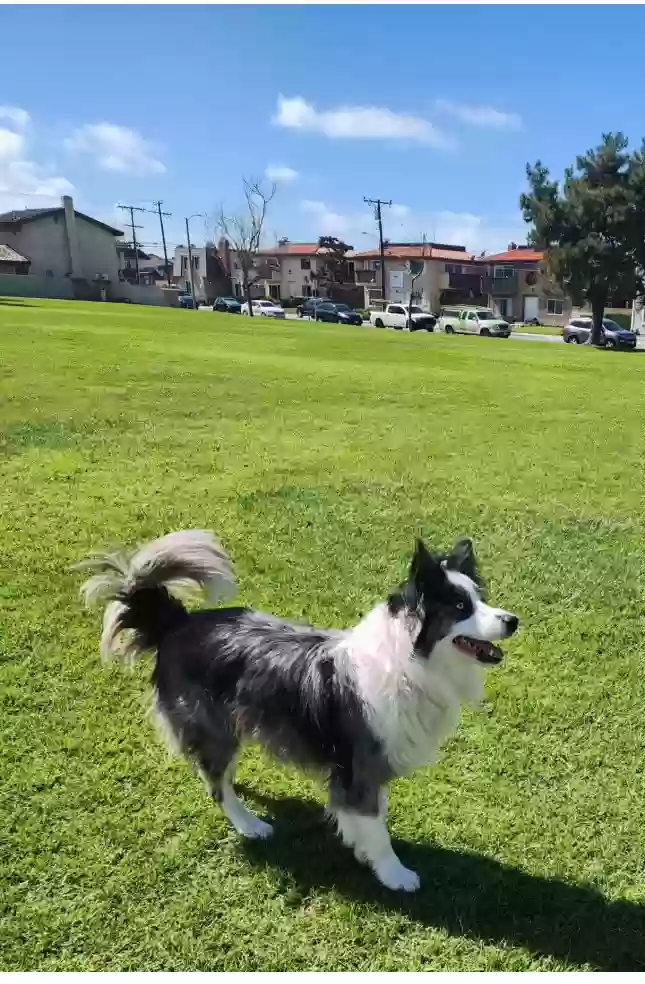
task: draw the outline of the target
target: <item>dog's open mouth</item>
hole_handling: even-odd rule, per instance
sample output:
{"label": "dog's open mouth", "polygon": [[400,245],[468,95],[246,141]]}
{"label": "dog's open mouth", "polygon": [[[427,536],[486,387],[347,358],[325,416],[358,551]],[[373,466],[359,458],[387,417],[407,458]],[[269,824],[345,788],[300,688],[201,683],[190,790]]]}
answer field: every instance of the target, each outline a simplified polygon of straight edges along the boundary
{"label": "dog's open mouth", "polygon": [[496,664],[502,661],[503,657],[503,653],[500,648],[489,642],[461,635],[453,638],[453,645],[463,653],[477,660],[478,662],[486,664]]}

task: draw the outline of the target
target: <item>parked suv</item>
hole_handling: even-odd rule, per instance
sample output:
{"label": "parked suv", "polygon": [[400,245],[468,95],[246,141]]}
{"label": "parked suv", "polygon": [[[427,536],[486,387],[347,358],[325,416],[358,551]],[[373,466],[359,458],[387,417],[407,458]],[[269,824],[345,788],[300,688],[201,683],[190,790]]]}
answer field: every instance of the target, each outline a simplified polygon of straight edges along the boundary
{"label": "parked suv", "polygon": [[[635,349],[637,339],[635,333],[621,327],[617,322],[606,318],[602,323],[601,343],[605,348],[612,349],[620,348],[627,349]],[[563,338],[565,342],[572,344],[584,344],[590,341],[592,326],[592,318],[578,318],[569,322],[563,329]]]}

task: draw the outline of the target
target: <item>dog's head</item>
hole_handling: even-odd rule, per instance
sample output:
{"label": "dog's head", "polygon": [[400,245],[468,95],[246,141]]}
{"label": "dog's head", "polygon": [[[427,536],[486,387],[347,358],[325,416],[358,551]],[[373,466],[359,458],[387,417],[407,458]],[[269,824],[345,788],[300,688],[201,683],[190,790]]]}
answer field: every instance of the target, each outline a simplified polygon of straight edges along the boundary
{"label": "dog's head", "polygon": [[408,614],[414,625],[414,651],[417,656],[429,659],[438,643],[449,643],[457,659],[465,657],[485,666],[497,665],[503,658],[502,650],[495,643],[514,634],[520,624],[517,616],[501,609],[491,607],[487,604],[471,541],[460,540],[449,555],[436,555],[427,550],[423,542],[419,540],[410,565],[407,581],[387,601],[391,614]]}

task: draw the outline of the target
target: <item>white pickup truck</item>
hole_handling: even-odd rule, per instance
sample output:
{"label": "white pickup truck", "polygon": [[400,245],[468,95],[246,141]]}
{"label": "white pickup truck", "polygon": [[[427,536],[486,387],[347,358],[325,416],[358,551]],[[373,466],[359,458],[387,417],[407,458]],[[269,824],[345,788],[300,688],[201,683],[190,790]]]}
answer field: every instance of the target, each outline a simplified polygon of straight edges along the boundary
{"label": "white pickup truck", "polygon": [[408,320],[411,319],[410,331],[420,330],[433,331],[436,321],[434,316],[424,311],[421,307],[413,305],[408,309],[408,305],[397,303],[390,303],[382,310],[370,310],[370,323],[376,327],[388,327],[400,330],[408,329]]}
{"label": "white pickup truck", "polygon": [[511,333],[511,325],[503,319],[496,316],[494,312],[490,309],[472,307],[468,308],[442,309],[437,326],[447,334],[466,333],[508,338]]}

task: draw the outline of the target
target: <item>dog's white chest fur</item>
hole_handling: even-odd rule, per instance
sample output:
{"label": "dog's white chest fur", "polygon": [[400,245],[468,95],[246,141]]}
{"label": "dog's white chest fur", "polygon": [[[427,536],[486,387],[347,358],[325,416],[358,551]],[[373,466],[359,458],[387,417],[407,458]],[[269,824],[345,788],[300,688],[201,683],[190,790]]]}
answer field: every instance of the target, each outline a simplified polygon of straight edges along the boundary
{"label": "dog's white chest fur", "polygon": [[412,628],[403,616],[392,617],[384,604],[371,612],[347,638],[343,650],[337,654],[339,668],[345,671],[359,691],[370,727],[381,741],[392,768],[401,775],[438,759],[441,745],[457,727],[462,702],[478,702],[482,698],[485,672],[475,661],[458,655],[449,643],[436,645],[429,660],[413,656]]}

